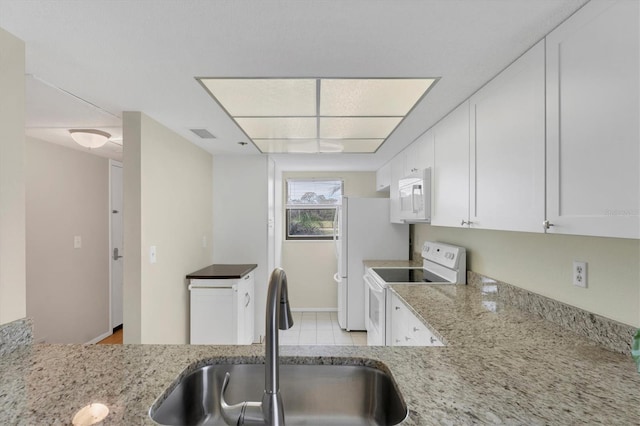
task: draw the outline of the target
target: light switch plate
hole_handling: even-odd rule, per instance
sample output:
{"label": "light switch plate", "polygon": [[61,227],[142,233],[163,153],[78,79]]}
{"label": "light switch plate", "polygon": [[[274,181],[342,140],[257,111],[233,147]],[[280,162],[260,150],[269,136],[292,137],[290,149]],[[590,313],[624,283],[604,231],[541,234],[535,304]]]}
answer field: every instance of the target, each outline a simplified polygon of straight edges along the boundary
{"label": "light switch plate", "polygon": [[82,241],[81,236],[74,236],[74,249],[80,249],[82,246]]}
{"label": "light switch plate", "polygon": [[149,259],[150,263],[153,264],[157,263],[157,257],[156,250],[156,246],[150,246]]}

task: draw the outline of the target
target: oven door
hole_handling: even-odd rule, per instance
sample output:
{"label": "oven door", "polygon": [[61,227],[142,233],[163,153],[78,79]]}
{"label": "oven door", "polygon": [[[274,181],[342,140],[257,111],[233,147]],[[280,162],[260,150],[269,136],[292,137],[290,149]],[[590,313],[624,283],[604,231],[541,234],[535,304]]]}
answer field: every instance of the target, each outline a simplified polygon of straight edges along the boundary
{"label": "oven door", "polygon": [[386,314],[385,310],[386,306],[386,289],[379,285],[373,277],[368,273],[364,275],[365,291],[365,319],[367,334],[367,344],[370,346],[385,346],[386,332]]}

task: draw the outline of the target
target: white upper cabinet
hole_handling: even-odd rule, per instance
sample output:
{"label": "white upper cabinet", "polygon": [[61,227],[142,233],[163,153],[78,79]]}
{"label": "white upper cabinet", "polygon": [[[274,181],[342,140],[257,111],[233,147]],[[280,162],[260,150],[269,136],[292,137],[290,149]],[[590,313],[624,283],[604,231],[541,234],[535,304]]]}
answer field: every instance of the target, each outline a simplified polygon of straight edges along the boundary
{"label": "white upper cabinet", "polygon": [[469,218],[469,102],[465,101],[436,125],[432,129],[434,144],[434,159],[432,205],[432,215],[431,224],[437,226],[468,226]]}
{"label": "white upper cabinet", "polygon": [[431,131],[428,131],[417,139],[403,151],[404,159],[404,176],[409,176],[421,170],[433,166],[433,136]]}
{"label": "white upper cabinet", "polygon": [[401,218],[400,207],[400,202],[398,185],[399,181],[403,176],[404,170],[404,156],[399,154],[390,161],[391,170],[390,193],[390,223],[405,223]]}
{"label": "white upper cabinet", "polygon": [[389,162],[376,171],[376,191],[382,191],[389,190],[391,181],[391,163]]}
{"label": "white upper cabinet", "polygon": [[640,1],[597,1],[593,0],[547,36],[547,203],[547,218],[551,225],[547,232],[571,234],[632,238],[640,238],[639,103],[640,81],[639,61],[640,43],[639,31]]}
{"label": "white upper cabinet", "polygon": [[543,232],[545,189],[545,56],[544,41],[541,41],[470,98],[470,220],[472,228],[533,232]]}

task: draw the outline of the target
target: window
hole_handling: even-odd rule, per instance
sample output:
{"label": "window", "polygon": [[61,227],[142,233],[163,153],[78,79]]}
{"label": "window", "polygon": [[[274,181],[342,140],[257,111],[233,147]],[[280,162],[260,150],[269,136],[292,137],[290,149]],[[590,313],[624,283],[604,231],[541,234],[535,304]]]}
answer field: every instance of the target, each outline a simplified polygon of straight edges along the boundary
{"label": "window", "polygon": [[286,240],[328,240],[333,238],[333,223],[336,208],[342,204],[343,181],[338,179],[328,179],[324,180],[318,179],[291,179],[287,180],[286,213]]}

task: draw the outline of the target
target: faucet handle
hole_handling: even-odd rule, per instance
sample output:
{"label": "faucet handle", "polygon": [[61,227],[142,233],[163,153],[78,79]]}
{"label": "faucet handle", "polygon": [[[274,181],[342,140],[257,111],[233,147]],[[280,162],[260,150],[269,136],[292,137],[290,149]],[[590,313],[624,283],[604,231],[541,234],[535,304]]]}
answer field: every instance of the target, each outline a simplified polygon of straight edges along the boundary
{"label": "faucet handle", "polygon": [[228,386],[230,379],[230,373],[226,371],[220,394],[220,404],[222,417],[227,425],[262,425],[264,424],[264,417],[262,411],[262,402],[242,402],[237,404],[229,405],[224,398],[224,394]]}
{"label": "faucet handle", "polygon": [[230,373],[226,371],[220,394],[220,400],[221,414],[227,425],[236,425],[240,424],[240,420],[243,415],[244,407],[244,402],[236,404],[230,405],[225,401],[224,395],[229,383],[230,379]]}

